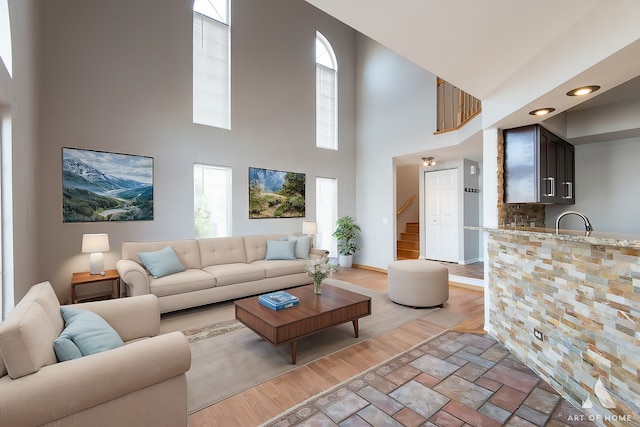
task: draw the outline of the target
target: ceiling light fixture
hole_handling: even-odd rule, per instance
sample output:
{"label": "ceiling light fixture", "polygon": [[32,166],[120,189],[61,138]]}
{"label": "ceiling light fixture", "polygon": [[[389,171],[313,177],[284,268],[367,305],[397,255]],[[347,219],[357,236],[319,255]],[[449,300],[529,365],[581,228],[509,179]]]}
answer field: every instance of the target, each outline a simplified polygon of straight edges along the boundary
{"label": "ceiling light fixture", "polygon": [[567,96],[582,96],[587,95],[600,89],[600,86],[596,85],[588,85],[590,86],[585,86],[574,89],[566,93]]}
{"label": "ceiling light fixture", "polygon": [[422,166],[424,167],[428,167],[435,166],[436,162],[434,158],[435,157],[423,157],[421,158],[422,162]]}
{"label": "ceiling light fixture", "polygon": [[531,115],[541,116],[546,115],[556,110],[553,108],[548,107],[546,108],[542,108],[534,110],[528,113]]}

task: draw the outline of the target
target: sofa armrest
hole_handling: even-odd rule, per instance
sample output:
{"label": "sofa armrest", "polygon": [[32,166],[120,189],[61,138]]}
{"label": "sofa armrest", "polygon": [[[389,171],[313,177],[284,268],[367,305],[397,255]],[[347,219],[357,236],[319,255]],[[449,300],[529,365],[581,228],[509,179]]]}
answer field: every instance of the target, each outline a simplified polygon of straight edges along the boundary
{"label": "sofa armrest", "polygon": [[309,255],[310,259],[324,259],[324,260],[328,259],[329,255],[329,251],[321,249],[316,248],[312,248],[310,249],[310,253]]}
{"label": "sofa armrest", "polygon": [[82,303],[73,305],[73,308],[89,310],[94,312],[106,320],[116,331],[124,342],[131,340],[148,337],[152,337],[158,335],[160,330],[160,309],[158,298],[154,295],[149,294],[134,297]]}
{"label": "sofa armrest", "polygon": [[150,294],[149,274],[142,265],[132,260],[126,259],[117,260],[116,268],[123,282],[127,285],[128,296],[133,296]]}
{"label": "sofa armrest", "polygon": [[[187,338],[180,332],[173,332],[100,353],[44,367],[37,372],[14,380],[7,376],[0,378],[0,425],[13,426],[41,425],[126,395],[183,374],[190,368],[191,355]],[[176,399],[188,399],[186,396],[171,396]]]}

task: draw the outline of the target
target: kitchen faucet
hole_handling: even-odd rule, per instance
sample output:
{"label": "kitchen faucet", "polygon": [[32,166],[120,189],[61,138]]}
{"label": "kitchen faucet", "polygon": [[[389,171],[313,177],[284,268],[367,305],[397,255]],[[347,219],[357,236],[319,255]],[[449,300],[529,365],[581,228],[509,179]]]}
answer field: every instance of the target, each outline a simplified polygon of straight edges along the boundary
{"label": "kitchen faucet", "polygon": [[556,222],[556,233],[558,233],[559,229],[560,220],[565,216],[571,214],[579,216],[584,220],[587,234],[588,235],[593,229],[589,220],[585,215],[576,211],[565,211],[558,216]]}

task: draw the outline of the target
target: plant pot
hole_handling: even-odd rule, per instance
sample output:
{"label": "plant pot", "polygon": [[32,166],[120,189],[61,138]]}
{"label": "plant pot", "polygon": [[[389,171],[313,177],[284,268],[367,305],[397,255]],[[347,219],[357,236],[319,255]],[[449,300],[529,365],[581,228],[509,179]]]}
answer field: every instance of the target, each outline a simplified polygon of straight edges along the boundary
{"label": "plant pot", "polygon": [[338,260],[340,268],[341,267],[345,267],[349,268],[352,267],[353,257],[353,255],[347,255],[339,254]]}

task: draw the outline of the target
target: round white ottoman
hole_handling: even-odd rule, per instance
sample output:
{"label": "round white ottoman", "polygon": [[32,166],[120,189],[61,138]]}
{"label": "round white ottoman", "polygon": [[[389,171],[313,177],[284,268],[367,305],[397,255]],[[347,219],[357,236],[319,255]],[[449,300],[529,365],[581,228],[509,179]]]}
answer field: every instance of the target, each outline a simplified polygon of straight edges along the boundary
{"label": "round white ottoman", "polygon": [[426,307],[441,306],[449,297],[449,269],[438,262],[423,260],[401,260],[390,263],[388,267],[388,295],[391,300],[399,304],[415,307]]}

